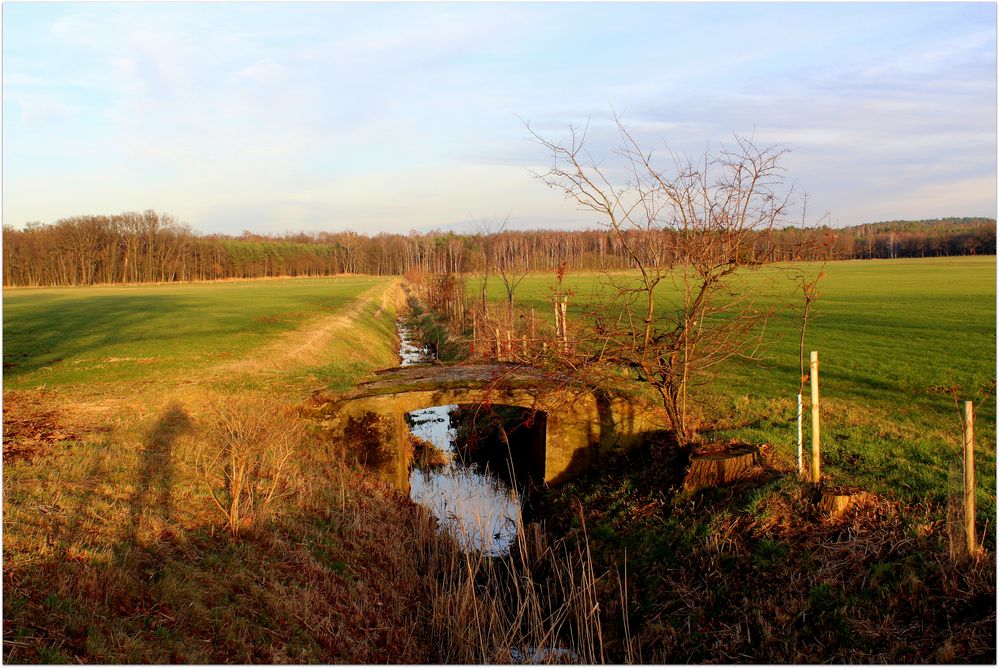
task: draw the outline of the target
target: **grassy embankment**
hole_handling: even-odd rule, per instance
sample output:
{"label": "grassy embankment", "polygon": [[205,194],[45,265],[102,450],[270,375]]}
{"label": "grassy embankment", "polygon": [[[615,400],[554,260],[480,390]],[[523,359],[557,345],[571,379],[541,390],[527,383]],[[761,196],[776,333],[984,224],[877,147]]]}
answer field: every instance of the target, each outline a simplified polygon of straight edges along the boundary
{"label": "grassy embankment", "polygon": [[[745,281],[761,289],[760,305],[773,305],[777,314],[768,325],[765,363],[729,363],[694,391],[701,428],[709,441],[739,440],[768,446],[764,470],[746,483],[689,496],[678,494],[684,457],[664,446],[647,448],[548,493],[544,506],[552,536],[588,542],[598,573],[610,571],[600,596],[607,620],[620,616],[622,601],[612,582],[627,569],[631,645],[611,623],[604,638],[610,657],[620,657],[627,647],[648,662],[858,662],[995,661],[995,393],[978,404],[976,422],[978,532],[985,531],[986,554],[970,566],[949,559],[955,517],[947,517],[947,497],[961,491],[960,422],[949,387],[960,387],[960,398],[976,398],[995,383],[995,257],[829,263],[805,345],[821,352],[823,473],[832,483],[853,484],[878,493],[879,498],[834,522],[817,513],[795,479],[795,394],[799,385],[798,342],[801,303],[794,286],[772,271],[749,273]],[[588,304],[600,299],[597,274],[568,275],[570,324],[583,328]],[[531,275],[517,293],[518,306],[549,318],[551,275]],[[805,457],[810,441],[806,385]],[[500,285],[491,285],[490,296],[500,302]],[[804,267],[814,276],[818,265]]]}
{"label": "grassy embankment", "polygon": [[173,286],[6,291],[4,295],[4,598],[4,659],[8,662],[418,662],[428,659],[418,630],[424,571],[405,547],[425,530],[423,516],[386,489],[345,468],[338,453],[311,433],[298,440],[278,487],[283,496],[231,540],[197,465],[211,441],[213,419],[233,406],[285,414],[314,390],[347,388],[374,368],[395,364],[394,325],[397,289],[394,280],[353,277],[327,280],[297,280]]}

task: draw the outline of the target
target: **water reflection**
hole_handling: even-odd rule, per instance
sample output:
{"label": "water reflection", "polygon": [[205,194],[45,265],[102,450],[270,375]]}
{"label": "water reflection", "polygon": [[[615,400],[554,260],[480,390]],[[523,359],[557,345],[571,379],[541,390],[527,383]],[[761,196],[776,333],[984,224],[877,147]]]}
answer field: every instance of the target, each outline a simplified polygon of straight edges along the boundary
{"label": "water reflection", "polygon": [[426,362],[428,355],[428,351],[423,347],[414,342],[410,335],[410,332],[399,322],[397,326],[398,335],[400,339],[400,348],[401,366],[410,366]]}
{"label": "water reflection", "polygon": [[447,405],[412,411],[407,417],[413,434],[431,443],[445,454],[447,464],[433,470],[414,468],[410,475],[410,495],[413,501],[429,508],[443,527],[452,533],[466,549],[474,549],[493,556],[506,554],[516,540],[521,513],[520,499],[514,490],[490,471],[464,464],[457,455],[455,441],[457,431],[452,423],[452,416],[458,405]]}
{"label": "water reflection", "polygon": [[[458,457],[456,447],[457,430],[451,418],[458,409],[458,405],[445,405],[413,411],[406,416],[414,435],[432,444],[444,454],[445,466],[424,470],[415,465],[410,474],[410,496],[413,501],[427,507],[445,530],[451,532],[465,549],[474,549],[493,556],[506,554],[516,540],[521,506],[517,493],[487,468],[467,465]],[[409,331],[400,322],[398,327],[402,367],[428,362],[429,351],[413,341]]]}

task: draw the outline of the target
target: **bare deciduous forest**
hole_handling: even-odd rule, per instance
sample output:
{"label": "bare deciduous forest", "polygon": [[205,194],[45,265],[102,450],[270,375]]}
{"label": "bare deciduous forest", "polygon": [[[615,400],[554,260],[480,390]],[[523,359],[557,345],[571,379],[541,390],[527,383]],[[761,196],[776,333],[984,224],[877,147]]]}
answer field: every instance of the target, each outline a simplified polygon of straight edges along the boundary
{"label": "bare deciduous forest", "polygon": [[[63,286],[238,279],[283,276],[329,276],[348,273],[400,275],[413,268],[426,272],[448,274],[481,271],[493,244],[502,265],[552,272],[565,261],[571,270],[606,270],[635,268],[624,241],[642,232],[629,229],[619,236],[606,229],[575,231],[504,231],[494,239],[484,234],[427,233],[360,235],[355,232],[319,232],[269,236],[245,232],[239,236],[199,233],[169,214],[150,211],[109,215],[69,217],[50,224],[30,223],[22,229],[3,226],[3,285],[9,287]],[[881,222],[834,229],[821,227],[817,232],[830,235],[832,242],[821,250],[805,248],[804,240],[817,231],[789,227],[769,232],[765,242],[752,246],[758,261],[776,261],[826,259],[828,249],[836,259],[858,259],[984,255],[996,253],[996,220],[981,218],[947,218],[937,220]]]}

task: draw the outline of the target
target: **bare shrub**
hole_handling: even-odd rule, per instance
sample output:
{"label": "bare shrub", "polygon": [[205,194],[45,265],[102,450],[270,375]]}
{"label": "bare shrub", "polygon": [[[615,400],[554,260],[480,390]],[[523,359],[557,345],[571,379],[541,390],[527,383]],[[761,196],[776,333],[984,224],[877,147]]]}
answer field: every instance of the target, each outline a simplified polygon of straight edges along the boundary
{"label": "bare shrub", "polygon": [[287,405],[262,399],[216,402],[210,408],[205,447],[200,451],[197,463],[198,472],[206,485],[213,502],[224,518],[227,529],[235,537],[243,527],[251,526],[263,518],[274,501],[287,493],[286,479],[289,460],[303,435],[302,425]]}

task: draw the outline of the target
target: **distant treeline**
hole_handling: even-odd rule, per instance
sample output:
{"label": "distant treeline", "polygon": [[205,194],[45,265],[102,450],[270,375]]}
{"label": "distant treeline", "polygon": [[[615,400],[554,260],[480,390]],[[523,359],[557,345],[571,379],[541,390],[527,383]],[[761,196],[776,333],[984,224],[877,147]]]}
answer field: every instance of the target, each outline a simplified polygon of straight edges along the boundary
{"label": "distant treeline", "polygon": [[[150,282],[164,282],[283,276],[326,276],[348,273],[399,275],[414,268],[430,273],[478,272],[486,263],[499,261],[536,270],[554,270],[563,262],[572,270],[625,269],[631,265],[621,241],[607,230],[555,231],[508,231],[497,234],[459,234],[438,232],[365,236],[352,232],[297,234],[266,236],[245,232],[240,236],[198,234],[169,215],[150,211],[101,216],[82,216],[63,219],[51,224],[32,223],[22,230],[3,226],[3,285],[8,286],[62,286]],[[787,227],[760,237],[752,252],[759,261],[807,260],[828,257],[840,259],[922,257],[996,254],[996,221],[989,218],[948,218],[937,220],[880,222],[836,229]]]}

